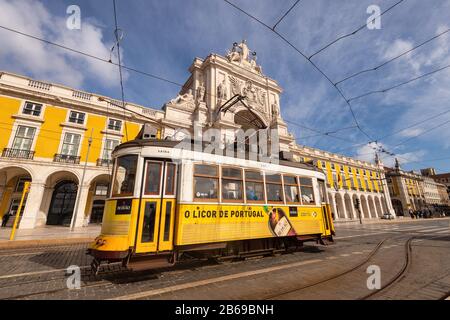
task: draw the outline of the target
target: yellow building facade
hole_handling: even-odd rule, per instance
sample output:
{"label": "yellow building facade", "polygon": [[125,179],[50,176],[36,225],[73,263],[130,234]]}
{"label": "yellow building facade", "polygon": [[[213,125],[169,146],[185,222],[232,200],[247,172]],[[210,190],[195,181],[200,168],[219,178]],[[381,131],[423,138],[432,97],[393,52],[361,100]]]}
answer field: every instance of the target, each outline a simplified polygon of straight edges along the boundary
{"label": "yellow building facade", "polygon": [[[111,168],[111,151],[119,144],[135,138],[147,118],[156,119],[162,116],[162,112],[130,104],[125,107],[133,112],[122,110],[120,102],[103,97],[61,86],[38,81],[8,73],[0,73],[0,215],[3,225],[11,226],[18,208],[24,182],[31,181],[31,187],[20,221],[20,228],[27,229],[45,225],[68,225],[72,222],[74,207],[78,193],[80,198],[75,224],[77,226],[101,222],[108,187]],[[84,185],[80,186],[84,166],[87,161]]]}
{"label": "yellow building facade", "polygon": [[[360,214],[362,219],[376,219],[387,213],[395,214],[394,213],[386,182],[383,165],[379,160],[371,163],[309,147],[296,145],[292,150],[296,156],[301,161],[313,163],[324,172],[327,178],[327,185],[328,199],[331,205],[334,216],[337,221],[342,220],[346,221],[359,220]],[[359,210],[354,206],[358,202],[360,203]]]}

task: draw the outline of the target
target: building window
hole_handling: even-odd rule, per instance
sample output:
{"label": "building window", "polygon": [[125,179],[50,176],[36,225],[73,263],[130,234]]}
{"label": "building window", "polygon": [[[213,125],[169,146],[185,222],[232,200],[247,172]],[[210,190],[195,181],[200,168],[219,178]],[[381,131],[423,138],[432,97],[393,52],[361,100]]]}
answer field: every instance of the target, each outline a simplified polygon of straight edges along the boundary
{"label": "building window", "polygon": [[85,121],[85,113],[78,112],[74,111],[71,111],[69,117],[69,122],[72,123],[79,124],[83,125]]}
{"label": "building window", "polygon": [[81,138],[81,135],[77,134],[70,133],[66,133],[64,139],[61,153],[64,155],[72,156],[76,156],[78,155],[78,151]]}
{"label": "building window", "polygon": [[122,121],[113,119],[109,119],[108,124],[108,130],[117,131],[121,131],[122,125]]}
{"label": "building window", "polygon": [[246,194],[247,202],[264,202],[265,197],[264,186],[264,180],[263,176],[261,172],[253,171],[249,171],[245,170],[245,176]]}
{"label": "building window", "polygon": [[95,195],[98,196],[107,196],[108,192],[108,185],[106,184],[97,184],[95,190]]}
{"label": "building window", "polygon": [[308,178],[300,178],[300,188],[302,199],[303,204],[310,204],[314,203],[314,195],[313,188],[312,179]]}
{"label": "building window", "polygon": [[19,126],[16,132],[16,134],[13,143],[12,148],[18,150],[25,150],[27,151],[31,150],[32,145],[34,137],[36,130],[36,128],[23,126]]}
{"label": "building window", "polygon": [[222,167],[222,199],[225,201],[243,201],[243,178],[241,169]]}
{"label": "building window", "polygon": [[194,174],[194,198],[202,200],[218,200],[218,183],[219,179],[218,174],[218,167],[213,165],[195,165]]}
{"label": "building window", "polygon": [[331,170],[335,170],[335,164],[333,163],[331,163]]}
{"label": "building window", "polygon": [[102,159],[107,160],[111,160],[112,151],[120,144],[120,141],[111,139],[106,139],[105,141]]}
{"label": "building window", "polygon": [[34,103],[30,102],[26,102],[24,106],[23,111],[22,113],[26,115],[30,115],[39,117],[41,114],[43,105],[41,104]]}
{"label": "building window", "polygon": [[20,178],[19,178],[16,184],[15,191],[16,192],[23,192],[24,188],[25,182],[31,182],[31,179],[26,177],[22,177]]}
{"label": "building window", "polygon": [[359,190],[360,190],[364,189],[362,187],[362,183],[360,178],[357,179],[358,183],[358,186]]}

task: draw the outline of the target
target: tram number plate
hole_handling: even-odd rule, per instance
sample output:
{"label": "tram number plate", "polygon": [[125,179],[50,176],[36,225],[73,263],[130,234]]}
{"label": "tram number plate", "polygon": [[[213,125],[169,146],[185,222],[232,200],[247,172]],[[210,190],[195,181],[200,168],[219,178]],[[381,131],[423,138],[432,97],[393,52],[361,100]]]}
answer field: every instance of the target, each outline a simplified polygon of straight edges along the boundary
{"label": "tram number plate", "polygon": [[116,215],[124,215],[131,214],[132,204],[132,199],[123,199],[117,201],[116,210]]}

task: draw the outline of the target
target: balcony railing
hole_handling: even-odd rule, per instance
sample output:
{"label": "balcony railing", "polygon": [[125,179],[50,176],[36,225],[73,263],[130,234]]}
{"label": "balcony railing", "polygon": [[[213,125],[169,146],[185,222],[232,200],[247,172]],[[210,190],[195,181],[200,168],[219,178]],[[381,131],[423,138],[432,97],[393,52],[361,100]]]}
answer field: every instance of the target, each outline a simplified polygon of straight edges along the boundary
{"label": "balcony railing", "polygon": [[80,157],[78,156],[69,155],[59,154],[55,154],[54,158],[54,162],[62,163],[79,164],[80,162]]}
{"label": "balcony railing", "polygon": [[107,167],[112,166],[113,163],[112,159],[98,159],[97,162],[97,166],[102,167]]}
{"label": "balcony railing", "polygon": [[5,148],[2,153],[2,157],[9,158],[15,158],[31,160],[34,158],[35,151],[26,150],[16,149]]}

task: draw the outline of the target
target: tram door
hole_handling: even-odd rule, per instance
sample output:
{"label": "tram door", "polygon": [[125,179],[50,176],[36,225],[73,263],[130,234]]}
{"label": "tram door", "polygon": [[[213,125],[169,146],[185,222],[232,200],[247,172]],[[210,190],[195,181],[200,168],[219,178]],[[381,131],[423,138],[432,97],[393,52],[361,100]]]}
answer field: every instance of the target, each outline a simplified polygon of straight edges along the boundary
{"label": "tram door", "polygon": [[155,252],[168,251],[173,249],[174,216],[176,201],[176,187],[177,165],[169,161],[151,160],[146,160],[143,177],[142,199],[141,204],[138,225],[137,234],[136,253],[151,253]]}
{"label": "tram door", "polygon": [[327,200],[327,195],[325,186],[325,182],[321,180],[318,180],[319,185],[320,197],[321,206],[322,210],[322,214],[324,219],[324,230],[326,235],[331,235],[332,230],[333,228],[331,220],[331,212],[330,207]]}

